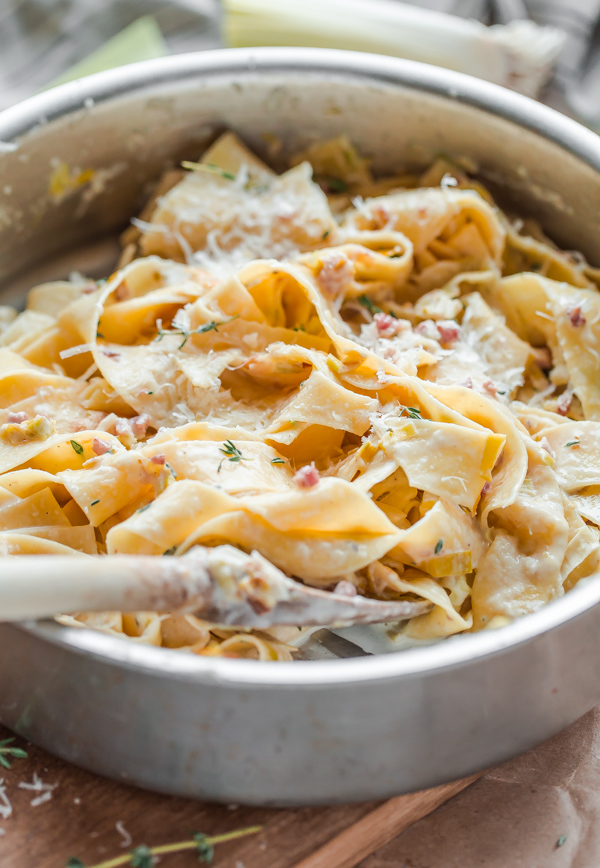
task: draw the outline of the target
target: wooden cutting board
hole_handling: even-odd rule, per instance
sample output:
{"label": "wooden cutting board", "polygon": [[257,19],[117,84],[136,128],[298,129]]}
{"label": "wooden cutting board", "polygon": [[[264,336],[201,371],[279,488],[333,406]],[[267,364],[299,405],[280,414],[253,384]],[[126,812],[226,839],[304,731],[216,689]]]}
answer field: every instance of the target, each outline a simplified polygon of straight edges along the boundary
{"label": "wooden cutting board", "polygon": [[[261,824],[260,833],[215,847],[214,868],[352,868],[404,830],[473,782],[478,775],[437,788],[381,802],[321,808],[268,809],[213,805],[150,793],[110,781],[76,768],[18,739],[13,744],[26,748],[29,758],[12,760],[11,770],[0,769],[0,867],[5,868],[63,868],[70,857],[77,857],[87,868],[123,855],[141,844],[153,846],[189,839],[193,831],[213,835]],[[198,865],[197,854],[188,851],[160,857],[160,868],[191,868]],[[0,740],[12,735],[0,726]]]}

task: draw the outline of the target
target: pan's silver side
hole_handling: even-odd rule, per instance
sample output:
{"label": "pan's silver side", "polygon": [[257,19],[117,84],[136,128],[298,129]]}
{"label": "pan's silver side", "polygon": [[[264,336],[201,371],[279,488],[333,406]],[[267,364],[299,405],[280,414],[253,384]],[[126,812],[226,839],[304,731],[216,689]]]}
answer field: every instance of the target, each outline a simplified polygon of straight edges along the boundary
{"label": "pan's silver side", "polygon": [[[224,801],[284,805],[373,799],[430,786],[499,762],[542,741],[578,717],[600,699],[600,583],[590,581],[539,612],[505,628],[401,653],[347,660],[272,664],[203,658],[138,645],[89,631],[68,629],[51,623],[0,627],[0,719],[31,740],[82,766],[156,790]],[[220,129],[231,126],[267,158],[265,133],[282,139],[281,159],[316,139],[346,132],[381,171],[425,164],[440,151],[471,156],[503,201],[525,216],[537,216],[558,244],[582,250],[595,264],[600,264],[600,139],[571,121],[518,95],[447,71],[396,60],[342,52],[276,49],[211,53],[160,60],[96,76],[41,95],[0,115],[0,141],[19,145],[0,153],[0,302],[18,301],[35,281],[64,275],[80,250],[79,269],[100,274],[115,260],[115,234],[141,205],[149,181],[178,159],[193,158]],[[65,164],[74,189],[56,190],[56,172]],[[82,170],[93,170],[93,182],[76,185]]]}
{"label": "pan's silver side", "polygon": [[496,764],[538,744],[586,712],[599,700],[597,670],[600,657],[600,583],[595,582],[565,600],[564,612],[557,603],[511,627],[485,635],[459,638],[441,645],[382,657],[318,663],[270,664],[198,658],[161,649],[143,647],[85,630],[66,630],[46,621],[32,628],[1,626],[0,717],[6,724],[34,742],[76,764],[108,776],[162,792],[226,802],[283,806],[371,800],[433,786]]}

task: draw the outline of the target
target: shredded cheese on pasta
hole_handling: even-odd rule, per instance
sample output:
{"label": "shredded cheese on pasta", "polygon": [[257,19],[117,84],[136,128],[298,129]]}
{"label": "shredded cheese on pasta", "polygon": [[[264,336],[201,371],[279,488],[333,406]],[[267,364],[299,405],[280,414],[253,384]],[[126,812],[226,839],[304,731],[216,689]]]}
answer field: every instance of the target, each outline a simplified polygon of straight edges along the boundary
{"label": "shredded cheese on pasta", "polygon": [[[32,289],[25,312],[0,307],[0,555],[68,553],[81,558],[118,553],[178,556],[196,544],[255,549],[296,580],[327,589],[346,581],[367,597],[431,601],[433,610],[406,623],[404,636],[429,640],[504,624],[559,597],[597,569],[600,555],[600,301],[596,272],[581,259],[557,250],[534,225],[511,222],[459,165],[441,158],[425,173],[376,180],[345,137],[313,146],[278,177],[231,134],[225,134],[189,172],[170,173],[139,221],[126,233],[123,266],[104,283],[77,278]],[[60,621],[198,654],[289,660],[296,649],[299,629],[279,627],[266,632],[224,629],[191,615],[111,612],[60,616]]]}

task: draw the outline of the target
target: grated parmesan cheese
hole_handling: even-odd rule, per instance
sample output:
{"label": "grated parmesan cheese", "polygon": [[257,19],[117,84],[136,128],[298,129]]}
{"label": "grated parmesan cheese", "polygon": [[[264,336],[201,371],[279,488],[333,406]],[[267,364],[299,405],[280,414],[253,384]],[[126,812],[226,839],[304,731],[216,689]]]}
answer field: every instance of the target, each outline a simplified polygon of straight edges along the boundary
{"label": "grated parmesan cheese", "polygon": [[53,791],[57,788],[58,784],[53,784],[45,783],[35,772],[31,783],[22,781],[17,784],[19,788],[40,794],[31,800],[30,805],[36,807],[46,802],[51,800]]}
{"label": "grated parmesan cheese", "polygon": [[115,825],[116,830],[123,839],[120,845],[123,848],[129,848],[133,842],[133,839],[131,835],[126,829],[124,825],[123,821],[118,821]]}
{"label": "grated parmesan cheese", "polygon": [[93,344],[81,344],[58,352],[61,359],[66,359],[89,352],[93,350]]}
{"label": "grated parmesan cheese", "polygon": [[4,784],[4,779],[0,779],[0,817],[4,820],[8,819],[13,814],[13,807],[6,793],[6,787]]}

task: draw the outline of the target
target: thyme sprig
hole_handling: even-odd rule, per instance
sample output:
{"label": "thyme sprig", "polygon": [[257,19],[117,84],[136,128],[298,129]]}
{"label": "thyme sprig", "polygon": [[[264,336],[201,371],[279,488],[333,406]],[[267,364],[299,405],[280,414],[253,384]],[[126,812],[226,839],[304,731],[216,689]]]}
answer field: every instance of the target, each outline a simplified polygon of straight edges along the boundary
{"label": "thyme sprig", "polygon": [[192,171],[201,171],[216,175],[228,180],[236,180],[236,175],[213,164],[207,163],[201,163],[190,161],[182,161],[181,165],[185,169]]}
{"label": "thyme sprig", "polygon": [[236,315],[220,322],[211,321],[191,330],[184,327],[169,329],[162,329],[162,320],[158,319],[156,323],[158,332],[157,336],[154,338],[154,342],[160,342],[165,336],[176,335],[182,336],[183,340],[177,349],[182,349],[185,345],[191,336],[207,333],[211,331],[217,332],[219,327],[236,319],[240,315]]}
{"label": "thyme sprig", "polygon": [[[262,831],[263,826],[255,826],[214,836],[207,836],[201,833],[193,833],[190,839],[179,842],[151,847],[140,845],[127,853],[102,862],[88,868],[119,868],[119,866],[131,866],[131,868],[153,868],[155,856],[168,855],[187,850],[195,850],[198,854],[198,860],[208,865],[212,862],[214,855],[214,845],[226,842]],[[71,857],[65,864],[65,868],[86,868],[84,864],[79,858]]]}
{"label": "thyme sprig", "polygon": [[325,192],[340,193],[348,192],[348,184],[342,179],[332,176],[324,176],[321,182],[325,188]]}
{"label": "thyme sprig", "polygon": [[421,412],[418,408],[402,406],[400,414],[402,416],[407,416],[412,419],[421,419],[422,417]]}
{"label": "thyme sprig", "polygon": [[0,741],[0,765],[7,769],[11,769],[11,764],[8,757],[15,758],[27,758],[28,756],[27,752],[22,748],[9,746],[15,741],[15,737],[10,737]]}
{"label": "thyme sprig", "polygon": [[[383,309],[374,303],[370,297],[363,293],[357,297],[357,301],[364,307],[368,310],[371,315],[374,316],[378,313],[384,313]],[[387,311],[388,315],[395,319],[398,319],[397,315],[391,310]]]}
{"label": "thyme sprig", "polygon": [[244,456],[235,444],[229,439],[224,442],[223,446],[219,448],[219,451],[223,453],[225,457],[220,461],[217,472],[219,473],[224,460],[228,460],[234,463],[240,462],[243,460],[254,460]]}
{"label": "thyme sprig", "polygon": [[373,316],[377,313],[383,313],[382,309],[378,306],[365,294],[361,294],[358,298],[358,302],[368,310]]}
{"label": "thyme sprig", "polygon": [[153,868],[154,862],[150,848],[145,845],[141,845],[130,852],[130,865],[134,868]]}

